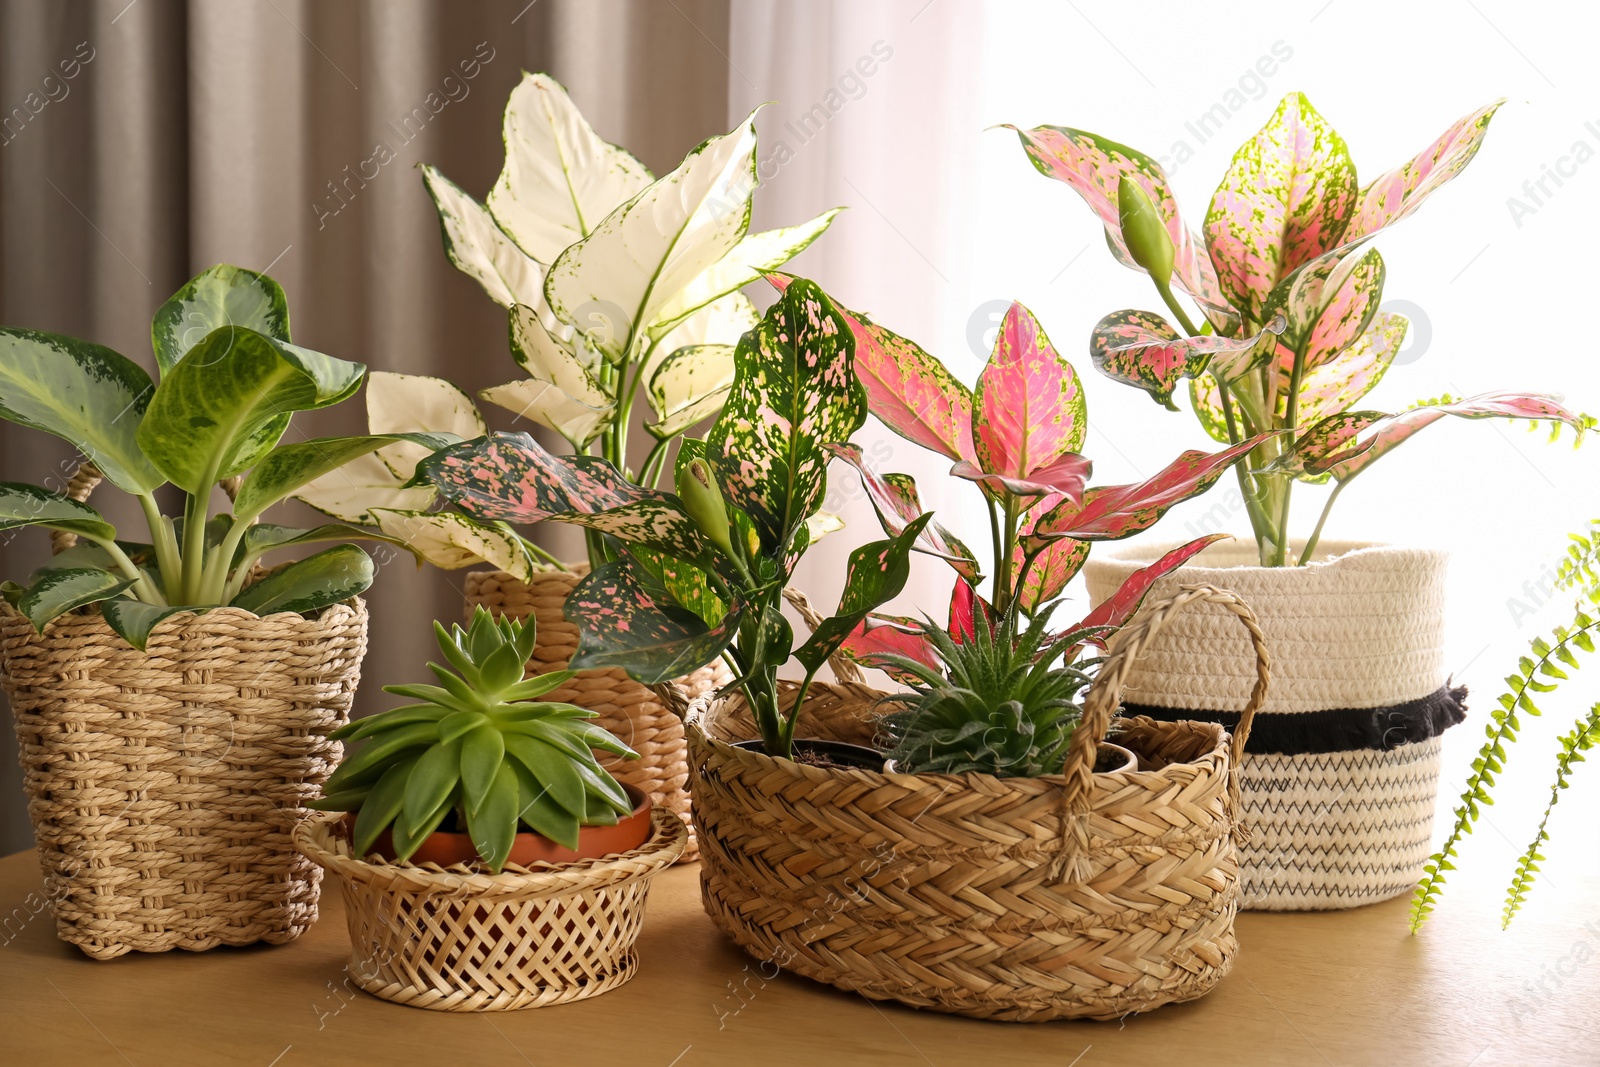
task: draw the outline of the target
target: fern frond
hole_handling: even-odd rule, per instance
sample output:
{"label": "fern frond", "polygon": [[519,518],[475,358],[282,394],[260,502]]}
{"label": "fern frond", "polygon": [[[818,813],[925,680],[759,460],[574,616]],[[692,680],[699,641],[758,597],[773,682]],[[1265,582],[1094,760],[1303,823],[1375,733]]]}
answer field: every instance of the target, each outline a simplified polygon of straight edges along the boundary
{"label": "fern frond", "polygon": [[1566,676],[1557,663],[1573,670],[1580,665],[1573,648],[1588,654],[1594,650],[1594,634],[1600,630],[1600,620],[1579,609],[1571,627],[1557,627],[1552,633],[1554,644],[1538,636],[1530,645],[1532,656],[1521,656],[1517,672],[1506,677],[1506,691],[1501,694],[1486,729],[1486,740],[1472,763],[1472,771],[1454,814],[1453,826],[1441,849],[1430,857],[1411,902],[1409,928],[1416,934],[1441,895],[1460,841],[1472,830],[1480,815],[1480,805],[1493,805],[1490,793],[1507,760],[1506,745],[1516,742],[1520,729],[1519,714],[1541,715],[1532,695],[1553,691]]}
{"label": "fern frond", "polygon": [[1562,790],[1566,788],[1573,766],[1585,760],[1583,753],[1600,743],[1600,703],[1596,703],[1585,718],[1580,718],[1575,724],[1573,730],[1561,738],[1555,778],[1548,801],[1533,841],[1518,861],[1514,877],[1509,888],[1502,918],[1502,929],[1507,928],[1523,903],[1544,858],[1539,850],[1549,840],[1548,821]]}

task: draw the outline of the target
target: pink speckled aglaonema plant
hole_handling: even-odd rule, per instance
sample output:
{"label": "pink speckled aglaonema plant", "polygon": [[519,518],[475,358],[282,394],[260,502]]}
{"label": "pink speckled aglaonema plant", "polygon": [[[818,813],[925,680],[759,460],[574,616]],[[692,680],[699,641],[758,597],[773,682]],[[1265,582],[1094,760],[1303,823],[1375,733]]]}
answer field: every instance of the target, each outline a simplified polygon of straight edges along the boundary
{"label": "pink speckled aglaonema plant", "polygon": [[[1289,500],[1295,481],[1336,483],[1298,562],[1309,561],[1335,498],[1350,481],[1386,453],[1443,416],[1544,420],[1585,429],[1593,423],[1543,394],[1502,392],[1426,401],[1399,413],[1353,409],[1390,368],[1409,327],[1405,317],[1381,310],[1386,266],[1370,239],[1415,211],[1427,197],[1462,171],[1478,152],[1499,101],[1462,117],[1411,160],[1361,186],[1344,140],[1299,92],[1285,97],[1266,126],[1238,149],[1205,214],[1202,240],[1185,225],[1162,167],[1152,157],[1089,132],[1051,125],[1016,131],[1035,168],[1076,190],[1099,217],[1116,260],[1148,274],[1181,331],[1158,313],[1127,309],[1105,316],[1092,332],[1091,351],[1095,366],[1110,378],[1137,386],[1174,411],[1173,394],[1187,378],[1191,408],[1212,438],[1235,446],[1254,437],[1261,442],[1236,469],[1263,566],[1295,563],[1288,550]],[[1198,328],[1173,291],[1186,293],[1201,312]]]}

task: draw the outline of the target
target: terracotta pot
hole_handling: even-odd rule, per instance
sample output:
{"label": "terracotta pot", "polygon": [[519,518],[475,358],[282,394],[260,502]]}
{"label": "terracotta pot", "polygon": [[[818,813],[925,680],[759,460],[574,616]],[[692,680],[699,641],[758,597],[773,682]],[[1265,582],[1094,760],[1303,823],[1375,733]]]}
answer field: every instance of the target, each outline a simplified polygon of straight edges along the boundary
{"label": "terracotta pot", "polygon": [[[516,835],[508,862],[524,867],[537,863],[568,863],[628,852],[640,847],[651,835],[651,799],[639,789],[624,784],[628,797],[635,802],[633,812],[613,825],[580,826],[578,849],[571,850],[539,834],[524,831]],[[480,855],[466,832],[436,831],[423,842],[408,861],[414,864],[434,863],[441,867],[476,863]],[[379,836],[371,852],[391,861],[396,858],[391,831],[386,829]],[[346,815],[344,826],[347,837],[353,827],[355,815]]]}

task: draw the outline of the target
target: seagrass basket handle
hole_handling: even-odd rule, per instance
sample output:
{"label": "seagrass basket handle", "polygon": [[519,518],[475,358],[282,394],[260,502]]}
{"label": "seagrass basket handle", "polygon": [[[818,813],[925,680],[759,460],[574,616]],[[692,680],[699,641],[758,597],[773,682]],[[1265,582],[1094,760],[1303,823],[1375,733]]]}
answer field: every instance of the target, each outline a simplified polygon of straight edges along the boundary
{"label": "seagrass basket handle", "polygon": [[[812,607],[804,593],[795,588],[785,588],[783,595],[790,605],[795,608],[810,629],[814,632],[825,622],[823,616]],[[865,679],[859,667],[841,652],[836,652],[830,657],[828,662],[840,684],[863,684]]]}
{"label": "seagrass basket handle", "polygon": [[[1117,631],[1108,642],[1108,654],[1085,701],[1083,716],[1072,737],[1064,765],[1066,817],[1063,821],[1063,846],[1057,866],[1063,869],[1068,855],[1082,859],[1088,848],[1087,825],[1098,745],[1105,737],[1118,706],[1127,675],[1145,647],[1171,618],[1196,601],[1219,604],[1238,618],[1249,634],[1256,660],[1256,682],[1231,738],[1228,787],[1231,809],[1236,815],[1240,802],[1240,765],[1255,715],[1265,701],[1270,679],[1270,659],[1263,633],[1253,611],[1236,593],[1207,584],[1182,585],[1178,592],[1144,608],[1135,620]],[[1236,838],[1246,832],[1235,822]]]}

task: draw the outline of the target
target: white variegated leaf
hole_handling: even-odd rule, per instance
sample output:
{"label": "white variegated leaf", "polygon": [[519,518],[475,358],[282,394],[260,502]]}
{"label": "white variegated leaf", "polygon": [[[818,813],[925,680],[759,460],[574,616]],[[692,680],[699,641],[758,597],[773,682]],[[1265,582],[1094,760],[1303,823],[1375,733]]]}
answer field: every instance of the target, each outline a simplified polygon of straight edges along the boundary
{"label": "white variegated leaf", "polygon": [[[446,432],[467,440],[486,434],[485,423],[468,395],[453,384],[441,378],[379,371],[369,373],[366,397],[369,433]],[[408,442],[402,442],[382,448],[377,454],[401,482],[409,481],[418,463],[431,452],[425,446]]]}
{"label": "white variegated leaf", "polygon": [[670,437],[719,411],[735,378],[734,345],[718,344],[688,346],[677,350],[660,363],[648,384],[649,399],[658,420],[647,427],[657,437]]}
{"label": "white variegated leaf", "polygon": [[324,513],[347,523],[370,524],[374,522],[373,509],[424,510],[432,504],[435,493],[431,487],[401,489],[402,482],[376,452],[359,457],[301,487],[292,496]]}
{"label": "white variegated leaf", "polygon": [[432,166],[422,165],[424,181],[438,211],[447,255],[457,268],[478,282],[497,303],[508,308],[516,303],[542,304],[546,269],[526,253],[502,231],[487,210]]}
{"label": "white variegated leaf", "polygon": [[593,440],[609,423],[614,406],[608,403],[603,407],[592,407],[576,399],[554,384],[535,378],[526,378],[484,390],[479,394],[482,399],[512,412],[519,418],[525,418],[554,430],[580,449]]}
{"label": "white variegated leaf", "polygon": [[645,333],[638,325],[652,323],[676,295],[734,248],[747,232],[755,180],[756,140],[752,116],[731,133],[712,138],[690,153],[676,170],[648,186],[606,218],[587,237],[566,249],[549,269],[544,292],[553,311],[564,322],[582,327],[593,308],[615,309],[626,318],[625,328],[592,339],[609,360],[621,361],[631,338],[635,344]]}
{"label": "white variegated leaf", "polygon": [[429,563],[442,569],[457,569],[485,562],[509,573],[525,582],[532,582],[534,571],[529,554],[515,535],[499,527],[478,524],[454,513],[425,513],[380,509],[374,512],[374,519],[383,533],[403,542]]}
{"label": "white variegated leaf", "polygon": [[778,268],[802,251],[824,232],[843,208],[834,208],[803,224],[746,235],[727,255],[703,272],[675,295],[650,325],[651,337],[658,336],[677,325],[694,312],[760,278],[763,272]]}
{"label": "white variegated leaf", "polygon": [[525,74],[512,93],[504,111],[503,130],[506,153],[504,166],[487,199],[487,207],[502,229],[529,255],[543,263],[552,263],[565,248],[587,236],[601,220],[651,182],[649,170],[627,151],[598,137],[560,84],[546,74]]}
{"label": "white variegated leaf", "polygon": [[818,511],[807,518],[806,523],[809,544],[813,544],[828,534],[844,529],[846,524],[842,517],[834,513],[826,511]]}
{"label": "white variegated leaf", "polygon": [[726,295],[692,313],[653,345],[653,352],[644,366],[644,381],[648,383],[668,357],[683,348],[705,345],[737,345],[740,337],[760,321],[760,313],[751,300],[742,293],[736,292]]}

